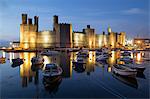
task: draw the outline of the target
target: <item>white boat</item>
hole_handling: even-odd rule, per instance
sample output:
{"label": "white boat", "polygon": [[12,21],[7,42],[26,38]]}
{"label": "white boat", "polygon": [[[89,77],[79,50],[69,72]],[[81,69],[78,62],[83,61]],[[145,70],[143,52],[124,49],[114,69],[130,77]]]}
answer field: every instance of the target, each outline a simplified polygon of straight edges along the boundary
{"label": "white boat", "polygon": [[112,71],[117,74],[122,76],[131,77],[136,77],[137,71],[136,69],[132,69],[121,65],[115,65],[112,67]]}
{"label": "white boat", "polygon": [[125,52],[121,53],[121,56],[131,56],[131,53],[128,51],[123,51]]}
{"label": "white boat", "polygon": [[107,60],[108,59],[108,55],[100,55],[96,57],[96,61],[100,61]]}
{"label": "white boat", "polygon": [[41,51],[41,55],[48,55],[46,56],[57,55],[59,52],[58,51],[46,50],[42,52]]}
{"label": "white boat", "polygon": [[126,66],[130,68],[135,69],[139,72],[143,72],[145,69],[146,68],[144,64],[126,64],[123,66]]}
{"label": "white boat", "polygon": [[88,57],[89,55],[89,54],[88,50],[82,50],[78,52],[77,55],[79,57]]}
{"label": "white boat", "polygon": [[17,58],[16,59],[12,59],[12,61],[14,64],[17,63],[23,63],[23,59]]}
{"label": "white boat", "polygon": [[48,77],[60,76],[61,75],[63,71],[61,67],[54,63],[49,63],[51,64],[46,64],[46,65],[43,71],[43,76]]}
{"label": "white boat", "polygon": [[44,63],[44,58],[39,56],[35,57],[34,57],[31,59],[32,65],[40,65]]}
{"label": "white boat", "polygon": [[84,58],[82,57],[77,57],[76,61],[74,62],[81,63],[85,63]]}
{"label": "white boat", "polygon": [[119,61],[131,62],[133,62],[133,59],[129,57],[124,57],[119,59],[121,60]]}

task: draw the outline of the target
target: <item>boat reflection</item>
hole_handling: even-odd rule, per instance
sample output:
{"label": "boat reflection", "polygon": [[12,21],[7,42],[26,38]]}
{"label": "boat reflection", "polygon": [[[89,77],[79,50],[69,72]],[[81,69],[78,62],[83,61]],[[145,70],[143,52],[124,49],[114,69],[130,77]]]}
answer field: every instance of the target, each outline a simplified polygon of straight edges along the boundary
{"label": "boat reflection", "polygon": [[44,64],[37,65],[33,65],[32,63],[31,68],[31,70],[34,72],[40,70],[42,70],[44,66]]}
{"label": "boat reflection", "polygon": [[86,64],[80,63],[74,63],[73,65],[73,69],[78,73],[83,73],[84,72],[86,68]]}
{"label": "boat reflection", "polygon": [[141,78],[146,79],[146,78],[143,72],[137,72],[136,78],[137,77]]}
{"label": "boat reflection", "polygon": [[136,78],[130,77],[125,77],[118,75],[114,73],[111,75],[118,80],[119,81],[120,81],[125,84],[131,87],[138,89],[138,84]]}
{"label": "boat reflection", "polygon": [[61,76],[57,76],[55,77],[43,77],[43,84],[45,88],[45,90],[49,92],[50,94],[54,93],[52,94],[56,94],[62,81],[62,77]]}
{"label": "boat reflection", "polygon": [[14,63],[10,66],[14,68],[19,66],[23,64],[23,62],[21,63]]}

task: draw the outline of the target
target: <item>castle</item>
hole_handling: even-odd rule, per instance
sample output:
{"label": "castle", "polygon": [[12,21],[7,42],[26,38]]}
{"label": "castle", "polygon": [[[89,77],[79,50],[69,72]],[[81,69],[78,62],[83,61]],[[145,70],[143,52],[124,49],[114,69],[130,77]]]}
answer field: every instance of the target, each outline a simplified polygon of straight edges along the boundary
{"label": "castle", "polygon": [[99,48],[103,47],[114,48],[123,48],[125,45],[125,32],[117,33],[112,32],[110,26],[108,29],[108,33],[107,35],[104,31],[102,34],[97,34],[95,33],[95,29],[91,28],[90,25],[87,25],[87,27],[81,31],[73,31],[72,26],[72,24],[64,23],[59,23],[59,19],[57,15],[53,16],[53,30],[49,31],[40,31],[38,30],[39,24],[38,22],[39,18],[38,16],[34,16],[34,23],[32,23],[32,19],[27,17],[27,14],[22,14],[22,22],[20,25],[20,47],[24,49],[46,48],[78,48],[82,47],[87,48]]}

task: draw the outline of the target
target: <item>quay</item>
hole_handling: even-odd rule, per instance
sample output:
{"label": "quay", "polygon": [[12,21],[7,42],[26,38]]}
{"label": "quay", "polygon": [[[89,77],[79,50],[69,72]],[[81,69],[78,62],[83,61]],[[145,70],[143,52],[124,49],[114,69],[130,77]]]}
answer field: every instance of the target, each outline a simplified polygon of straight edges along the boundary
{"label": "quay", "polygon": [[[4,48],[0,48],[0,51],[9,52],[37,52],[38,51],[39,52],[43,50],[46,50],[44,49],[16,49]],[[63,52],[75,52],[80,50],[80,48],[45,48],[48,50],[53,50]],[[87,50],[92,51],[98,50],[101,48],[82,48],[83,50]],[[132,51],[134,50],[122,49],[111,49],[111,51],[118,51],[116,50],[125,51]],[[150,49],[145,49],[143,50],[135,50],[138,51],[148,51],[149,53]]]}

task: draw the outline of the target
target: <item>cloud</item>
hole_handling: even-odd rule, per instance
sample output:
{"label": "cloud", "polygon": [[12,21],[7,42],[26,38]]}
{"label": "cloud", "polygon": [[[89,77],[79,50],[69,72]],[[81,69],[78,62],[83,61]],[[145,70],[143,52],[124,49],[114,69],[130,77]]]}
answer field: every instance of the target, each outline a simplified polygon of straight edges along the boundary
{"label": "cloud", "polygon": [[144,14],[144,10],[143,10],[139,8],[133,8],[126,10],[122,11],[124,15],[125,14]]}

